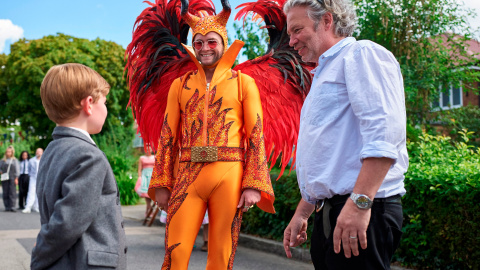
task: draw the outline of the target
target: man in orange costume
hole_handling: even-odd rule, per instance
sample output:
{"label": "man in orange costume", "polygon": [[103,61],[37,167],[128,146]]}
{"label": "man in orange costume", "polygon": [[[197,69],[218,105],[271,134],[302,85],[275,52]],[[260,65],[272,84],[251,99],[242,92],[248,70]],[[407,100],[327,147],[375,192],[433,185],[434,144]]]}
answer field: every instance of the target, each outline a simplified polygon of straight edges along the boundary
{"label": "man in orange costume", "polygon": [[[274,213],[273,203],[274,195],[269,176],[262,129],[263,118],[259,92],[254,80],[246,75],[230,69],[244,43],[237,40],[227,49],[227,38],[226,25],[231,9],[227,7],[218,15],[199,18],[189,13],[187,5],[182,5],[182,17],[189,25],[193,32],[193,50],[184,46],[198,69],[175,80],[170,87],[161,136],[156,155],[156,159],[148,194],[161,208],[167,211],[166,238],[165,242],[166,252],[162,269],[187,269],[192,248],[207,207],[210,221],[208,248],[207,269],[232,269],[243,212],[257,204],[263,211]],[[178,158],[179,166],[175,166]]]}

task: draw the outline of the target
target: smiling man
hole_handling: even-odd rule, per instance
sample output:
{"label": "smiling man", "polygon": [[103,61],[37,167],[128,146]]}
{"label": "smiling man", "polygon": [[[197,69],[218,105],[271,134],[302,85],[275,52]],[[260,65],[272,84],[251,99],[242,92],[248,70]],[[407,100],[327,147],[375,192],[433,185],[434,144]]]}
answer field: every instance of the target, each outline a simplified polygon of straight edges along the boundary
{"label": "smiling man", "polygon": [[319,64],[312,72],[314,76],[311,88],[302,109],[297,151],[297,176],[302,198],[293,217],[284,233],[284,246],[287,256],[291,257],[290,247],[296,246],[306,241],[307,220],[315,209],[315,217],[311,248],[311,257],[316,269],[390,269],[390,260],[400,241],[402,224],[401,196],[405,194],[404,175],[408,167],[408,157],[406,147],[406,118],[403,83],[399,65],[394,56],[384,48],[370,41],[358,41],[351,37],[355,27],[356,16],[351,0],[290,0],[284,5],[291,45],[296,49],[304,61],[313,62]]}

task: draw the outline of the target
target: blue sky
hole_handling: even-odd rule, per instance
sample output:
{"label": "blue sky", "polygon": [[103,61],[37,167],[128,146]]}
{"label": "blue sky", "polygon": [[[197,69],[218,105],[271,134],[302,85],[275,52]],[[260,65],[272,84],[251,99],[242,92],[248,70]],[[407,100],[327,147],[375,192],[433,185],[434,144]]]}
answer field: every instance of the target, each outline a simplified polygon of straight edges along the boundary
{"label": "blue sky", "polygon": [[[52,0],[1,0],[0,5],[0,53],[9,53],[11,43],[22,37],[29,39],[38,39],[44,36],[62,33],[80,38],[94,39],[98,37],[102,39],[115,42],[126,48],[130,41],[134,23],[137,17],[148,5],[141,0],[82,0],[78,1]],[[228,25],[229,35],[234,38],[233,18],[237,10],[233,10],[230,21]],[[252,1],[229,0],[233,9],[242,3]],[[220,0],[213,0],[218,13],[221,9]],[[5,46],[1,45],[5,41]]]}
{"label": "blue sky", "polygon": [[[125,48],[131,40],[131,32],[136,18],[147,5],[141,0],[81,0],[77,2],[61,0],[1,0],[0,5],[0,53],[9,53],[11,43],[23,37],[29,39],[38,39],[44,36],[62,33],[81,38],[94,39],[98,37],[102,39],[116,42]],[[464,0],[467,6],[475,8],[478,15],[480,12],[480,0]],[[228,26],[230,37],[234,37],[233,24],[233,18],[237,11],[233,10],[231,19]],[[243,2],[248,2],[254,0],[229,0],[233,9]],[[480,27],[480,16],[470,21],[474,27]],[[220,0],[214,0],[218,13],[221,8]],[[480,37],[479,31],[476,38]]]}

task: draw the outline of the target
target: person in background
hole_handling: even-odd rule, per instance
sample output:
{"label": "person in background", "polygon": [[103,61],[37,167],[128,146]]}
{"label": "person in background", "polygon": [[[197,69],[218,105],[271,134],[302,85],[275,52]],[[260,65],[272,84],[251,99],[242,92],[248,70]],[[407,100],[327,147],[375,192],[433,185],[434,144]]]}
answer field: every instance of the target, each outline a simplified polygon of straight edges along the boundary
{"label": "person in background", "polygon": [[146,209],[145,216],[146,218],[152,206],[152,201],[147,193],[150,182],[155,161],[155,157],[152,153],[150,147],[146,147],[145,155],[140,156],[138,163],[138,178],[135,186],[135,190],[139,196],[145,198],[146,204]]}
{"label": "person in background", "polygon": [[31,211],[37,212],[39,211],[38,198],[36,192],[36,186],[37,180],[36,182],[39,165],[40,160],[43,154],[43,149],[39,147],[36,151],[35,157],[31,158],[29,161],[29,165],[28,169],[30,177],[29,185],[28,188],[28,192],[25,209],[21,212],[24,213],[31,213]]}
{"label": "person in background", "polygon": [[203,230],[202,235],[204,243],[203,244],[201,248],[201,251],[207,252],[208,250],[208,231],[209,227],[208,220],[208,212],[207,212],[203,222]]}
{"label": "person in background", "polygon": [[29,162],[30,156],[28,152],[29,151],[22,151],[20,155],[19,164],[20,162],[20,174],[18,182],[19,190],[19,206],[18,210],[22,210],[25,209],[26,202],[29,186],[29,178],[30,180],[29,171]]}
{"label": "person in background", "polygon": [[383,47],[371,41],[365,40],[357,41],[352,35],[356,25],[356,15],[352,0],[290,0],[283,6],[287,19],[287,33],[290,38],[290,44],[301,56],[303,61],[316,63],[317,67],[312,72],[314,76],[309,94],[306,98],[301,111],[296,163],[298,182],[302,197],[292,218],[284,233],[284,247],[287,257],[291,257],[290,247],[297,246],[306,240],[308,219],[315,210],[314,226],[311,241],[311,256],[315,269],[390,269],[390,261],[400,242],[403,216],[401,198],[406,192],[404,185],[404,175],[408,167],[408,157],[406,145],[406,115],[404,86],[399,64],[393,54]]}
{"label": "person in background", "polygon": [[2,180],[2,184],[3,200],[6,212],[16,212],[15,208],[16,192],[16,186],[18,182],[19,172],[19,164],[17,160],[14,155],[15,151],[13,146],[8,146],[6,150],[3,158],[0,162],[0,173],[8,173],[8,180]]}

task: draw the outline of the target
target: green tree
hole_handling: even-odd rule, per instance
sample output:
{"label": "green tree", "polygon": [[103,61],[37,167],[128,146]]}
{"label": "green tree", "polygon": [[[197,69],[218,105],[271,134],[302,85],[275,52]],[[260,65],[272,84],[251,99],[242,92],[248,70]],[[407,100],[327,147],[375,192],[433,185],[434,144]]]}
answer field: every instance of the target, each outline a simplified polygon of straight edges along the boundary
{"label": "green tree", "polygon": [[[8,56],[4,54],[0,54],[0,108],[4,107],[7,103],[7,82],[5,73],[5,67],[7,60]],[[0,114],[0,121],[4,121],[4,117],[3,114]]]}
{"label": "green tree", "polygon": [[[466,21],[468,16],[475,16],[471,9],[465,8],[463,1],[451,0],[354,0],[359,18],[359,26],[356,33],[356,38],[371,40],[385,47],[393,53],[400,63],[404,80],[408,118],[410,123],[414,125],[419,124],[423,125],[428,124],[433,102],[438,100],[440,87],[446,90],[451,83],[457,87],[461,81],[465,87],[467,82],[479,81],[479,73],[464,68],[475,64],[475,58],[467,52],[468,45],[466,43],[472,35],[471,29]],[[473,89],[464,89],[468,91],[476,91]],[[453,34],[453,30],[460,35]]]}
{"label": "green tree", "polygon": [[[123,75],[124,63],[124,49],[118,44],[100,39],[90,40],[77,38],[59,33],[54,36],[47,36],[37,40],[22,39],[12,45],[10,54],[7,59],[0,78],[0,95],[1,99],[0,114],[4,117],[0,119],[2,125],[9,125],[18,120],[21,124],[22,129],[27,131],[31,134],[48,141],[55,124],[48,119],[43,108],[40,97],[40,85],[47,71],[54,65],[73,62],[83,64],[92,68],[107,80],[111,87],[108,97],[107,106],[109,113],[103,130],[108,132],[119,126],[130,126],[133,120],[130,112],[126,110],[129,95]],[[0,55],[0,64],[5,58]],[[46,145],[43,140],[40,145]],[[6,87],[2,86],[5,81]]]}
{"label": "green tree", "polygon": [[236,34],[236,38],[240,40],[246,42],[243,48],[242,55],[246,56],[249,60],[253,59],[265,54],[267,46],[268,39],[268,35],[266,30],[259,27],[257,23],[251,21],[251,15],[249,19],[242,23],[234,22],[234,27]]}

